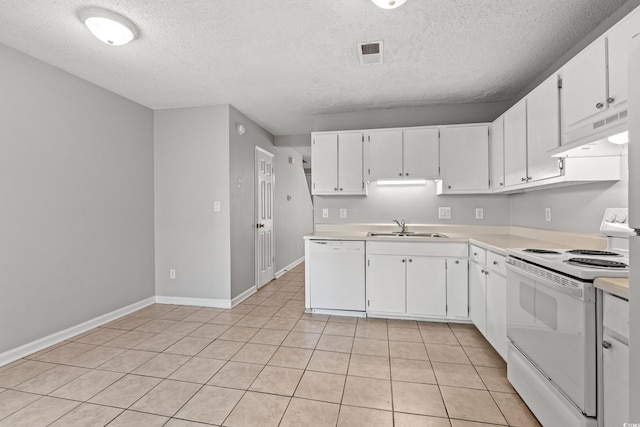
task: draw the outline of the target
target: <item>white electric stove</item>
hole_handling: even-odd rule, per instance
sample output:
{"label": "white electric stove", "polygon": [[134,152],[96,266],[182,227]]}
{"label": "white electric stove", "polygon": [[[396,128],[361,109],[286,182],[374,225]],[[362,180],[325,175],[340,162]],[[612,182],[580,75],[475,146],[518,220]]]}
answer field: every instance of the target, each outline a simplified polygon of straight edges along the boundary
{"label": "white electric stove", "polygon": [[547,249],[533,248],[507,249],[507,334],[509,341],[508,360],[508,378],[542,424],[552,426],[567,425],[585,427],[596,427],[598,419],[597,407],[596,294],[593,282],[596,277],[629,277],[629,236],[633,234],[627,226],[627,209],[606,209],[600,231],[608,237],[608,248],[603,251],[580,249]]}

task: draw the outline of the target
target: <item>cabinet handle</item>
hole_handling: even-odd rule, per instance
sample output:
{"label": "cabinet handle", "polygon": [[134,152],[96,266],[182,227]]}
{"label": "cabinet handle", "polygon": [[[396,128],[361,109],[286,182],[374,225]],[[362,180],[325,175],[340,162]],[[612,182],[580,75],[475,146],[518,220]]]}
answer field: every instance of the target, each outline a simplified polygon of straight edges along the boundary
{"label": "cabinet handle", "polygon": [[409,173],[405,173],[405,176],[409,176]]}
{"label": "cabinet handle", "polygon": [[334,187],[334,191],[338,191],[338,188],[336,187]]}
{"label": "cabinet handle", "polygon": [[493,265],[498,265],[498,262],[497,261],[493,261]]}
{"label": "cabinet handle", "polygon": [[475,256],[479,255],[475,252],[472,254]]}
{"label": "cabinet handle", "polygon": [[412,262],[412,259],[409,259],[408,262]]}
{"label": "cabinet handle", "polygon": [[522,182],[525,182],[526,180],[525,176],[524,178],[523,176],[521,179]]}
{"label": "cabinet handle", "polygon": [[450,184],[448,187],[448,189],[451,189],[452,188]]}
{"label": "cabinet handle", "polygon": [[402,262],[405,263],[406,261],[406,259],[402,259]]}
{"label": "cabinet handle", "polygon": [[504,186],[504,183],[500,182],[499,185],[500,186]]}
{"label": "cabinet handle", "polygon": [[607,103],[610,104],[614,103],[615,101],[615,99],[611,97],[610,96],[607,100]]}
{"label": "cabinet handle", "polygon": [[455,264],[459,264],[459,261],[457,260],[456,259]]}
{"label": "cabinet handle", "polygon": [[402,176],[403,176],[403,173],[401,172],[397,175]]}
{"label": "cabinet handle", "polygon": [[527,176],[527,181],[531,181],[532,179],[533,178],[529,176],[528,178]]}
{"label": "cabinet handle", "polygon": [[612,348],[611,347],[611,343],[605,340],[602,343],[602,347],[606,349]]}
{"label": "cabinet handle", "polygon": [[596,105],[597,110],[598,109],[602,109],[604,106],[604,104],[600,102],[599,101]]}
{"label": "cabinet handle", "polygon": [[343,188],[338,189],[341,191],[343,191]]}
{"label": "cabinet handle", "polygon": [[481,269],[481,274],[484,274],[485,272],[485,270],[483,269]]}
{"label": "cabinet handle", "polygon": [[487,275],[489,274],[489,271],[485,270],[484,274],[485,272],[485,275]]}

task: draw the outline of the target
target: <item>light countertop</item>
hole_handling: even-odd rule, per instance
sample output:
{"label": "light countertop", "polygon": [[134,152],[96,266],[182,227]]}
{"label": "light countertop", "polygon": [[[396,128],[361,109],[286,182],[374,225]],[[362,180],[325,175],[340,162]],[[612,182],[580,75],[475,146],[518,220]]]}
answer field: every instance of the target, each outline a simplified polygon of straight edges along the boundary
{"label": "light countertop", "polygon": [[596,278],[594,282],[595,287],[604,291],[625,299],[629,300],[629,280],[625,278]]}

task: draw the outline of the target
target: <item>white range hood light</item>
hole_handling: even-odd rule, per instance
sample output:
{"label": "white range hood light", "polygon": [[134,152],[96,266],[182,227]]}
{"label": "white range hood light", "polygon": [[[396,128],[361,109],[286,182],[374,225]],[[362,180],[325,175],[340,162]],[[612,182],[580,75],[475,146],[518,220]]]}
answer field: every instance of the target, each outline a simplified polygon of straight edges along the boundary
{"label": "white range hood light", "polygon": [[629,136],[628,131],[627,131],[608,137],[608,142],[619,145],[627,144],[629,141]]}
{"label": "white range hood light", "polygon": [[386,9],[392,9],[396,8],[400,6],[406,2],[406,0],[371,0],[375,5],[381,8]]}
{"label": "white range hood light", "polygon": [[427,180],[425,179],[417,179],[415,180],[382,180],[376,181],[378,186],[404,185],[422,185],[426,184]]}

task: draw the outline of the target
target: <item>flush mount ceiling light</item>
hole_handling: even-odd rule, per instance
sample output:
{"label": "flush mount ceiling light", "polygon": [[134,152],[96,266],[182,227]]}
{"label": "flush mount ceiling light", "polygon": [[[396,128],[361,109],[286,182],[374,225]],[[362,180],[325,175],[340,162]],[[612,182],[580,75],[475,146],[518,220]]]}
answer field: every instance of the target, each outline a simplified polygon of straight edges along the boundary
{"label": "flush mount ceiling light", "polygon": [[386,9],[392,9],[396,8],[400,6],[406,2],[406,0],[371,0],[375,5],[381,8]]}
{"label": "flush mount ceiling light", "polygon": [[79,18],[87,27],[95,37],[107,44],[117,46],[126,44],[138,37],[139,32],[135,24],[128,19],[118,14],[105,9],[95,8],[88,8],[81,10],[78,14]]}

